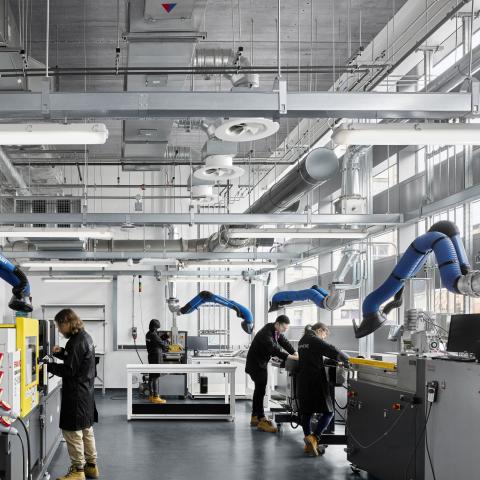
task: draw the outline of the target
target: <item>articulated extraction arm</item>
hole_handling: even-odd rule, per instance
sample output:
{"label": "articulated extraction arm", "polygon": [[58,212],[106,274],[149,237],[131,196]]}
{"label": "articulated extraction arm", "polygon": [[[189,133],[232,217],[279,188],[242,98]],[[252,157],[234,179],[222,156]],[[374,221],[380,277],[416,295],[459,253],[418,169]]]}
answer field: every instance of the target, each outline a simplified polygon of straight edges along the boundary
{"label": "articulated extraction arm", "polygon": [[[360,280],[359,275],[359,261],[360,251],[355,248],[348,248],[343,251],[343,256],[339,266],[336,271],[332,282],[329,287],[329,291],[314,284],[311,288],[300,290],[281,291],[274,294],[271,301],[269,312],[275,311],[295,301],[303,301],[310,300],[320,308],[332,311],[337,309],[343,306],[345,302],[345,292],[347,288],[356,288]],[[354,275],[352,285],[348,285],[344,283],[345,278],[350,269]]]}
{"label": "articulated extraction arm", "polygon": [[[375,331],[387,320],[387,316],[390,311],[401,306],[405,281],[415,276],[425,263],[430,253],[434,252],[440,273],[441,281],[444,287],[453,293],[476,297],[480,297],[480,272],[472,269],[467,259],[466,253],[457,226],[450,221],[442,221],[433,225],[428,232],[414,240],[405,252],[386,281],[378,288],[366,297],[362,305],[363,318],[359,327],[353,322],[356,338],[361,338]],[[392,297],[394,298],[380,311],[380,306]]]}
{"label": "articulated extraction arm", "polygon": [[250,310],[234,301],[220,296],[207,291],[202,291],[185,305],[177,310],[177,314],[188,314],[198,309],[203,303],[214,303],[222,305],[235,311],[238,317],[242,319],[241,326],[244,331],[249,334],[253,333],[254,323],[253,317]]}
{"label": "articulated extraction arm", "polygon": [[31,304],[30,293],[30,286],[26,276],[20,268],[16,266],[5,257],[0,254],[0,277],[2,278],[13,287],[12,291],[13,295],[9,303],[9,308],[16,311],[30,312],[34,309]]}

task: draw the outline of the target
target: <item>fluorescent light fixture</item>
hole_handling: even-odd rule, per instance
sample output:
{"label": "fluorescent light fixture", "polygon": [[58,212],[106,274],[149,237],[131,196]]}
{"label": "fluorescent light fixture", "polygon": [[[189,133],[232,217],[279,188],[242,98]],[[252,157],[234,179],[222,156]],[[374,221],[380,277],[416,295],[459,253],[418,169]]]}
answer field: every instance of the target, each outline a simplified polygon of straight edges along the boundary
{"label": "fluorescent light fixture", "polygon": [[235,229],[229,230],[229,238],[278,238],[285,239],[289,238],[294,239],[362,239],[366,237],[367,233],[360,230],[358,231],[348,231],[340,230],[336,231],[328,230],[306,229],[255,229],[250,229],[241,230]]}
{"label": "fluorescent light fixture", "polygon": [[176,283],[196,283],[200,282],[209,283],[231,283],[240,280],[240,277],[235,278],[227,277],[224,278],[220,277],[194,277],[196,276],[186,277],[188,276],[179,277],[171,276],[173,277],[168,277],[168,281]]}
{"label": "fluorescent light fixture", "polygon": [[77,144],[81,145],[88,144],[104,144],[108,137],[108,131],[106,125],[101,123],[86,124],[82,123],[69,124],[53,123],[31,123],[27,124],[0,124],[0,145],[68,145]]}
{"label": "fluorescent light fixture", "polygon": [[205,263],[197,262],[199,263],[191,262],[185,263],[185,268],[227,268],[236,269],[234,268],[243,269],[259,269],[264,268],[269,269],[273,269],[277,267],[277,265],[269,262],[237,262],[239,263],[232,262],[206,261]]}
{"label": "fluorescent light fixture", "polygon": [[173,266],[178,264],[177,260],[173,258],[169,259],[161,258],[146,257],[141,259],[140,258],[139,264],[144,265],[171,265]]}
{"label": "fluorescent light fixture", "polygon": [[72,269],[76,270],[87,269],[100,269],[107,268],[111,264],[107,262],[62,262],[58,261],[44,262],[35,262],[29,261],[21,264],[22,267],[34,268],[51,269],[61,269],[65,270]]}
{"label": "fluorescent light fixture", "polygon": [[336,128],[332,136],[333,143],[344,145],[473,145],[480,144],[480,125],[474,124],[432,123],[405,123],[373,124],[354,124],[353,123]]}
{"label": "fluorescent light fixture", "polygon": [[2,228],[0,231],[0,237],[19,238],[59,238],[100,239],[109,240],[113,236],[111,232],[94,230],[92,229],[26,229],[17,228],[11,230]]}
{"label": "fluorescent light fixture", "polygon": [[46,283],[109,283],[112,279],[108,277],[45,277],[41,280]]}

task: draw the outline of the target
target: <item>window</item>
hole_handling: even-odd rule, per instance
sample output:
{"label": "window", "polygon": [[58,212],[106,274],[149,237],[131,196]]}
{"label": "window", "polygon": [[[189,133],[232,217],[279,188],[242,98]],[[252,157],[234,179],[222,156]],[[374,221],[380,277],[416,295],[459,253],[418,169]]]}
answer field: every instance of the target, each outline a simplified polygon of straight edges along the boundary
{"label": "window", "polygon": [[374,196],[390,188],[398,183],[397,167],[396,163],[389,167],[374,176],[372,180],[372,195]]}
{"label": "window", "polygon": [[303,305],[296,305],[292,307],[287,307],[285,310],[287,315],[290,319],[292,326],[300,326],[304,327],[308,324],[312,324],[317,322],[318,316],[318,307],[313,304],[307,304]]}
{"label": "window", "polygon": [[384,234],[376,236],[372,238],[372,253],[374,261],[379,259],[396,255],[397,253],[396,244],[397,246],[397,237],[396,230],[393,230]]}
{"label": "window", "polygon": [[345,325],[352,326],[352,319],[355,319],[356,323],[358,324],[360,320],[360,310],[359,299],[346,300],[344,306],[339,309],[332,312],[332,325]]}
{"label": "window", "polygon": [[291,283],[305,279],[313,277],[317,278],[318,274],[318,257],[315,257],[298,265],[286,268],[285,273],[285,283]]}

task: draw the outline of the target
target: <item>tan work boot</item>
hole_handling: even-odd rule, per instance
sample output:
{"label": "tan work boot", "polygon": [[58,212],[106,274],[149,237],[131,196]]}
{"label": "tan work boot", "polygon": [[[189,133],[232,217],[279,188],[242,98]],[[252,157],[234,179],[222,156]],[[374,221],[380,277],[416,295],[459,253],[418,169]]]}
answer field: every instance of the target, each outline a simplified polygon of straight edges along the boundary
{"label": "tan work boot", "polygon": [[309,435],[304,438],[305,445],[309,447],[311,449],[311,453],[315,456],[319,455],[317,438],[313,435]]}
{"label": "tan work boot", "polygon": [[269,433],[277,433],[278,431],[277,427],[275,426],[274,426],[273,422],[265,417],[259,420],[257,428],[262,431]]}
{"label": "tan work boot", "polygon": [[69,471],[65,476],[59,477],[58,476],[57,480],[84,480],[86,479],[84,471],[79,469],[76,466],[72,465],[69,470]]}
{"label": "tan work boot", "polygon": [[304,447],[304,453],[305,453],[309,455],[313,455],[313,451],[310,445],[311,444],[305,444]]}
{"label": "tan work boot", "polygon": [[100,475],[99,470],[97,464],[93,463],[87,463],[84,468],[85,477],[88,479],[98,479]]}
{"label": "tan work boot", "polygon": [[253,416],[251,416],[250,426],[255,427],[257,427],[259,423],[259,421],[258,416],[251,415]]}
{"label": "tan work boot", "polygon": [[163,399],[157,395],[155,396],[150,396],[149,399],[150,402],[156,404],[165,404],[166,402],[167,401]]}

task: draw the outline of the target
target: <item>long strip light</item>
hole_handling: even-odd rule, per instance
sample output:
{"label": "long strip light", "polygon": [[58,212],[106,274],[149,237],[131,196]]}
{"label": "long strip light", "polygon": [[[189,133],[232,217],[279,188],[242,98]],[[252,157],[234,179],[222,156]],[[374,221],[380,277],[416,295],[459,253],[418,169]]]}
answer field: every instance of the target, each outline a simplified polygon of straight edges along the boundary
{"label": "long strip light", "polygon": [[90,269],[103,269],[109,267],[111,264],[107,262],[63,262],[58,261],[44,262],[35,262],[30,261],[21,263],[21,267],[35,268],[46,269],[58,269],[67,270],[71,269],[75,270]]}
{"label": "long strip light", "polygon": [[108,130],[105,124],[99,123],[84,124],[84,123],[67,124],[55,123],[30,123],[28,124],[0,124],[0,145],[66,145],[105,144],[108,137]]}
{"label": "long strip light", "polygon": [[185,263],[185,268],[225,268],[236,269],[234,268],[243,269],[275,269],[278,265],[268,262],[237,262],[239,263],[231,262],[209,261],[205,261],[204,263],[200,262],[191,262]]}
{"label": "long strip light", "polygon": [[475,145],[480,144],[480,124],[426,123],[400,123],[378,124],[352,123],[334,129],[332,140],[335,144],[344,145]]}
{"label": "long strip light", "polygon": [[0,231],[0,237],[19,238],[67,238],[90,239],[99,239],[108,240],[112,238],[113,236],[111,232],[88,229],[34,229],[36,230],[18,228],[10,230],[2,228]]}
{"label": "long strip light", "polygon": [[45,277],[41,280],[46,283],[109,283],[113,280],[108,277]]}
{"label": "long strip light", "polygon": [[236,278],[226,277],[227,278],[215,277],[194,277],[196,276],[188,277],[186,276],[182,277],[178,277],[172,276],[168,277],[168,281],[176,283],[196,283],[200,282],[209,283],[232,283],[240,280],[240,277]]}
{"label": "long strip light", "polygon": [[367,233],[360,230],[358,231],[340,231],[309,229],[255,229],[235,229],[229,230],[229,238],[258,238],[303,239],[303,238],[310,239],[361,239],[366,238]]}

